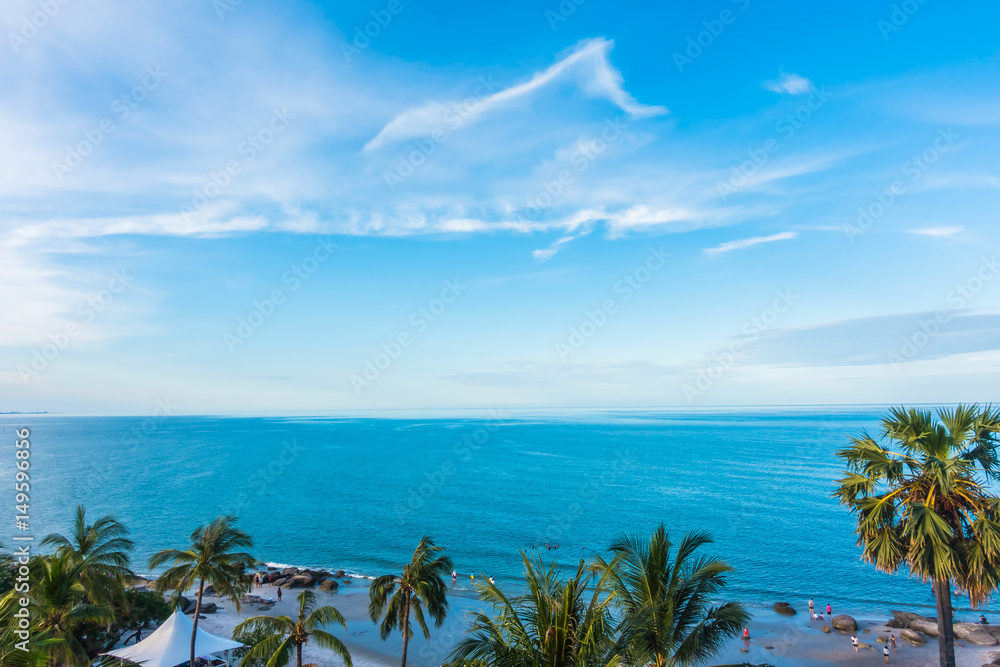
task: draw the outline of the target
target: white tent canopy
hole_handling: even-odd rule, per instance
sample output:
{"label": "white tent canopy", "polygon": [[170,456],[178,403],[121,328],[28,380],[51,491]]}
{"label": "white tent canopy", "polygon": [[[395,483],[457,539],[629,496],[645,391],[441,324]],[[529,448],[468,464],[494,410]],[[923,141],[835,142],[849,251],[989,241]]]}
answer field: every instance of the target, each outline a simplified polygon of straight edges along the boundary
{"label": "white tent canopy", "polygon": [[[173,667],[188,662],[190,658],[190,646],[193,624],[193,620],[176,610],[173,615],[144,640],[133,645],[116,649],[105,654],[139,664],[145,667]],[[199,627],[195,645],[196,657],[203,658],[243,646],[241,643],[210,634]]]}

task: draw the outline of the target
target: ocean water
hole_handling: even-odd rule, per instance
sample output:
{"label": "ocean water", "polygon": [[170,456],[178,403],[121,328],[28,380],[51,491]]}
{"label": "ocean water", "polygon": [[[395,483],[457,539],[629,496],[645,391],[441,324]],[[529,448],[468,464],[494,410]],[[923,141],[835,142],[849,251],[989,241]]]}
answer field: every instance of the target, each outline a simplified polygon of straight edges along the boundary
{"label": "ocean water", "polygon": [[[706,551],[724,558],[735,568],[727,597],[761,608],[783,599],[802,609],[808,599],[859,615],[882,615],[895,606],[934,605],[929,586],[901,575],[889,576],[860,561],[851,516],[830,496],[842,466],[833,454],[863,428],[875,429],[883,408],[832,408],[701,411],[576,411],[555,415],[472,412],[462,418],[282,417],[73,417],[54,415],[0,416],[1,437],[10,441],[0,452],[3,479],[13,479],[13,429],[30,427],[32,444],[31,532],[37,539],[50,531],[68,531],[76,504],[83,504],[92,517],[111,512],[130,527],[138,545],[133,569],[147,573],[146,558],[161,548],[185,546],[192,530],[222,513],[233,512],[255,540],[255,554],[267,562],[342,569],[366,577],[399,570],[422,535],[430,534],[455,561],[461,587],[472,588],[469,575],[494,576],[502,588],[518,586],[521,550],[569,566],[604,549],[622,531],[647,533],[661,522],[678,538],[687,530],[708,531],[716,540]],[[14,519],[0,541],[9,545]]]}

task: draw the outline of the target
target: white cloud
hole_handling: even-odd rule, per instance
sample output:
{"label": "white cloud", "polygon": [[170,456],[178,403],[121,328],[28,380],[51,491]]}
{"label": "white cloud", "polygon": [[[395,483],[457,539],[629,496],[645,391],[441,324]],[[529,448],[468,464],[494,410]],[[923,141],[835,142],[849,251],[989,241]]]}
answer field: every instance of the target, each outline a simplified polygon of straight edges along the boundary
{"label": "white cloud", "polygon": [[964,230],[964,227],[960,226],[942,226],[940,227],[932,227],[909,230],[906,233],[934,237],[945,237],[952,236]]}
{"label": "white cloud", "polygon": [[814,87],[812,82],[806,78],[796,74],[788,74],[782,73],[778,80],[765,82],[764,87],[768,90],[778,93],[783,94],[799,95],[808,93],[812,91]]}
{"label": "white cloud", "polygon": [[793,239],[799,237],[797,232],[787,231],[767,236],[754,237],[726,242],[714,248],[705,249],[704,252],[711,255],[716,255],[734,250],[742,249],[765,243],[777,241]]}
{"label": "white cloud", "polygon": [[535,74],[529,81],[493,93],[484,81],[477,90],[478,103],[460,105],[456,102],[431,101],[402,112],[391,121],[364,147],[365,151],[375,150],[386,144],[430,135],[437,130],[448,130],[470,124],[483,114],[540,90],[569,73],[576,72],[583,76],[582,88],[592,96],[608,99],[635,119],[666,114],[668,110],[664,107],[639,104],[624,88],[622,75],[609,62],[608,54],[613,46],[613,40],[599,38],[583,42],[572,53],[543,71]]}

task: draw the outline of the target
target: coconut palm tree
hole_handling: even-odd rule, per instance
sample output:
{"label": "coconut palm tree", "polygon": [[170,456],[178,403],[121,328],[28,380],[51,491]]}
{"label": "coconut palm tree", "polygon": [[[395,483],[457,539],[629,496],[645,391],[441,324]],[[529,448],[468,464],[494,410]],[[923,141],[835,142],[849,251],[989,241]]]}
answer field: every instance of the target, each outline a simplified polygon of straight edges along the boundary
{"label": "coconut palm tree", "polygon": [[190,651],[190,664],[195,665],[195,647],[199,617],[206,583],[210,584],[220,596],[228,598],[239,612],[241,608],[241,597],[252,589],[252,580],[245,572],[246,568],[255,564],[257,560],[250,554],[236,549],[252,548],[253,541],[250,535],[235,527],[237,519],[231,515],[218,517],[207,526],[200,526],[190,535],[191,545],[187,550],[166,549],[155,554],[149,559],[149,569],[156,569],[171,561],[174,566],[165,571],[156,581],[156,587],[161,593],[170,590],[175,591],[174,599],[178,604],[181,593],[192,587],[197,586]]}
{"label": "coconut palm tree", "polygon": [[617,648],[633,664],[667,667],[704,663],[721,650],[727,641],[737,636],[751,616],[739,603],[713,604],[726,584],[726,575],[733,569],[723,561],[713,557],[697,555],[698,549],[712,541],[707,534],[696,532],[686,534],[675,548],[662,524],[648,537],[625,533],[616,538],[609,549],[616,557],[609,563],[598,557],[593,568],[609,577],[622,618]]}
{"label": "coconut palm tree", "polygon": [[1000,430],[1000,410],[974,405],[960,405],[951,409],[938,409],[934,416],[930,411],[895,407],[883,418],[877,439],[866,432],[852,438],[850,447],[836,453],[848,465],[834,495],[857,516],[857,544],[862,547],[862,558],[889,574],[905,567],[924,582],[932,582],[937,604],[940,664],[946,667],[955,666],[951,594],[952,583],[968,593],[973,608],[987,601],[1000,583],[1000,499],[988,493],[985,484],[1000,478],[1000,462],[997,455],[997,434]]}
{"label": "coconut palm tree", "polygon": [[81,562],[80,578],[92,603],[123,603],[125,587],[134,575],[129,568],[130,554],[136,546],[128,537],[129,530],[111,515],[103,516],[92,524],[87,524],[85,509],[78,505],[73,534],[69,538],[55,532],[42,539],[41,546],[53,546],[57,555],[69,556]]}
{"label": "coconut palm tree", "polygon": [[[115,619],[115,611],[110,604],[103,603],[95,604],[90,601],[84,581],[84,564],[69,553],[40,558],[36,563],[37,574],[30,590],[29,603],[29,613],[35,621],[39,639],[44,643],[50,662],[57,665],[90,665],[90,659],[75,633],[83,624],[109,624]],[[8,595],[12,598],[18,595],[13,591]]]}
{"label": "coconut palm tree", "polygon": [[299,612],[297,620],[284,616],[257,616],[249,618],[235,627],[233,633],[234,637],[262,631],[270,635],[250,648],[240,663],[246,665],[265,663],[269,667],[286,667],[294,651],[297,667],[302,667],[303,646],[311,639],[318,645],[331,650],[341,658],[347,667],[352,667],[352,661],[348,650],[340,640],[321,628],[336,623],[346,628],[346,621],[340,612],[332,606],[316,607],[316,594],[309,589],[298,594]]}
{"label": "coconut palm tree", "polygon": [[615,624],[610,610],[615,594],[609,587],[609,571],[599,576],[581,561],[573,577],[563,580],[555,563],[546,566],[536,559],[531,559],[522,552],[526,593],[509,599],[494,583],[478,584],[480,598],[490,606],[492,613],[476,612],[472,614],[472,629],[456,646],[449,659],[453,665],[489,665],[493,667],[613,667],[621,662],[621,656],[614,650]]}
{"label": "coconut palm tree", "polygon": [[415,550],[410,562],[404,566],[401,574],[388,574],[375,578],[369,589],[370,600],[369,614],[372,621],[380,626],[380,638],[384,641],[394,629],[398,629],[402,637],[402,667],[406,665],[408,641],[413,635],[410,619],[411,611],[426,638],[431,637],[424,616],[424,607],[438,628],[442,625],[447,614],[448,604],[444,577],[452,570],[452,561],[446,556],[440,555],[443,547],[436,546],[430,537],[424,536]]}

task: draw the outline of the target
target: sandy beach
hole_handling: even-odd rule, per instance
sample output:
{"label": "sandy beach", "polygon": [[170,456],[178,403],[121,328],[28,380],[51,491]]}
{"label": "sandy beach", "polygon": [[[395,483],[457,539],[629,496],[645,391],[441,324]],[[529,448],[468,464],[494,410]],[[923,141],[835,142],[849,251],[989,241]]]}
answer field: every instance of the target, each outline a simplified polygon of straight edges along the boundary
{"label": "sandy beach", "polygon": [[[936,638],[928,638],[926,645],[916,646],[899,638],[899,631],[887,627],[884,622],[892,616],[887,609],[885,619],[857,618],[859,641],[874,647],[853,652],[849,633],[836,631],[827,634],[821,630],[829,621],[809,621],[803,611],[793,616],[782,616],[768,609],[751,609],[753,616],[749,646],[739,639],[732,641],[713,664],[767,663],[775,666],[854,665],[883,665],[882,644],[875,642],[878,636],[896,633],[898,650],[890,655],[890,664],[932,667],[938,663],[938,647]],[[383,642],[379,640],[377,627],[368,618],[367,580],[356,579],[335,593],[316,591],[319,603],[336,607],[347,619],[347,630],[337,629],[332,630],[349,648],[355,665],[359,667],[388,667],[399,663],[401,641],[396,633]],[[451,595],[449,616],[441,628],[433,629],[430,642],[417,635],[410,643],[408,662],[416,667],[436,667],[446,660],[452,648],[468,627],[468,611],[482,609],[482,604],[468,591],[457,591]],[[236,624],[255,614],[297,616],[297,590],[283,590],[283,600],[269,608],[246,604],[238,614],[230,602],[216,598],[205,598],[220,605],[218,612],[204,617],[200,626],[214,634],[229,637]],[[958,667],[977,667],[985,662],[984,655],[1000,648],[975,646],[957,640],[956,649]],[[340,667],[340,660],[328,652],[308,644],[304,651],[304,662],[314,663],[320,667]],[[277,599],[277,589],[269,584],[254,589],[254,594],[266,599]],[[849,614],[849,610],[837,610]]]}

